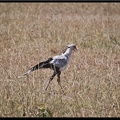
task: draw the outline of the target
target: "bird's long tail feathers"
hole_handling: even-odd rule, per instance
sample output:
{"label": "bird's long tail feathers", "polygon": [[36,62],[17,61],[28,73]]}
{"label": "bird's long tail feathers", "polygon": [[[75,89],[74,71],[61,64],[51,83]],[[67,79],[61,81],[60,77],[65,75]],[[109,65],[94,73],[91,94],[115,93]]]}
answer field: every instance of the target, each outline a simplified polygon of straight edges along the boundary
{"label": "bird's long tail feathers", "polygon": [[28,71],[17,78],[25,77],[24,76],[29,74],[29,73],[34,71],[38,69],[45,68],[50,68],[51,66],[49,62],[53,59],[51,58],[48,59],[48,60],[41,62],[38,64],[34,66]]}
{"label": "bird's long tail feathers", "polygon": [[[43,68],[45,64],[42,62],[34,66],[28,71],[17,78],[25,77],[24,76],[29,74],[29,73],[41,68]],[[47,64],[47,63],[46,62],[46,64]]]}
{"label": "bird's long tail feathers", "polygon": [[28,71],[20,76],[17,78],[19,78],[23,77],[31,72],[31,70]]}

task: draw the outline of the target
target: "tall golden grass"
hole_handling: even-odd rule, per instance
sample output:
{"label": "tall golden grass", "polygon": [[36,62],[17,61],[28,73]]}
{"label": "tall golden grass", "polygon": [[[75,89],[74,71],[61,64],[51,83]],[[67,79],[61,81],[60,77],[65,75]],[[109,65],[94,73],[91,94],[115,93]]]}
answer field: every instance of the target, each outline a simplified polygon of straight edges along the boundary
{"label": "tall golden grass", "polygon": [[[120,117],[120,11],[120,3],[0,3],[0,74],[0,116],[3,117]],[[71,62],[67,70],[63,71],[61,75],[61,85],[63,86],[64,94],[57,83],[56,78],[51,82],[50,86],[46,92],[45,91],[46,84],[53,71],[42,69],[34,72],[23,78],[19,79],[17,77],[25,72],[34,65],[52,56],[61,54],[62,50],[69,44],[73,43],[77,45],[78,51],[73,53]]]}

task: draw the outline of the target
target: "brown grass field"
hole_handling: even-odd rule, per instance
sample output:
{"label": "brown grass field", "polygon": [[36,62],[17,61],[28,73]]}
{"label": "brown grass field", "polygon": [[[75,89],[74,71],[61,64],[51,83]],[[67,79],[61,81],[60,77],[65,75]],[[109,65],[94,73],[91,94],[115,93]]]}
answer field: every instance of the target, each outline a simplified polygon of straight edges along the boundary
{"label": "brown grass field", "polygon": [[[0,117],[120,117],[120,3],[0,3]],[[38,70],[31,73],[26,77],[18,79],[17,77],[25,72],[34,65],[52,56],[61,54],[65,46],[72,43],[76,44],[78,50],[72,54],[72,58],[68,67],[61,75],[61,82],[64,92],[62,91],[57,83],[56,78],[51,82],[47,91],[44,90],[50,76],[52,75],[53,71],[44,69]]]}

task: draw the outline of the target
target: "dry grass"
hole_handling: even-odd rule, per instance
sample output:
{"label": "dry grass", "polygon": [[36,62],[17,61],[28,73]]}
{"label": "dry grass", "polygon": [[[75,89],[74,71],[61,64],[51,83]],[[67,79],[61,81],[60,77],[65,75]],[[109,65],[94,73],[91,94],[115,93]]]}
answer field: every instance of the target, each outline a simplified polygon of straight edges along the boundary
{"label": "dry grass", "polygon": [[[0,3],[0,67],[0,116],[3,117],[52,117],[120,117],[120,46],[120,3]],[[78,51],[73,53],[72,59],[68,69],[61,74],[61,83],[64,90],[63,94],[55,78],[50,85],[47,92],[44,91],[48,78],[52,75],[52,70],[39,70],[32,73],[27,77],[19,79],[17,77],[27,71],[30,67],[51,56],[61,54],[63,48],[69,43],[74,43],[78,46]]]}

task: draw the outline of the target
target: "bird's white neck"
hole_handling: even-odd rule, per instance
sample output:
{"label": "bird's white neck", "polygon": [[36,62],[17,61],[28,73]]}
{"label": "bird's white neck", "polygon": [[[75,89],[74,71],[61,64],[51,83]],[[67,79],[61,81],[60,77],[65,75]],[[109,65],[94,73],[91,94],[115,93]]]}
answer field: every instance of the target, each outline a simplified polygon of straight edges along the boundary
{"label": "bird's white neck", "polygon": [[72,52],[72,49],[71,48],[67,48],[67,49],[64,54],[65,56],[70,57]]}

